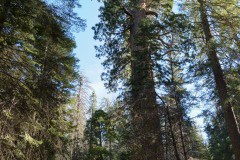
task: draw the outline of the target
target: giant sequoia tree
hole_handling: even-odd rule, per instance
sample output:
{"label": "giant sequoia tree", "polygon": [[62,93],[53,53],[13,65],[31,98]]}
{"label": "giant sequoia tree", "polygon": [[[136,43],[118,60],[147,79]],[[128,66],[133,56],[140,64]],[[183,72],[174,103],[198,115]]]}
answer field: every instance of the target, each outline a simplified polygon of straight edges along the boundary
{"label": "giant sequoia tree", "polygon": [[174,32],[174,28],[179,25],[182,26],[178,23],[178,17],[171,13],[172,1],[154,1],[136,0],[134,1],[104,1],[104,6],[100,10],[101,12],[100,16],[101,22],[95,26],[95,39],[106,42],[103,45],[97,48],[99,52],[98,56],[106,56],[107,60],[103,64],[108,69],[106,73],[103,74],[103,79],[108,81],[107,86],[111,89],[117,89],[119,82],[125,86],[125,95],[126,95],[131,114],[132,138],[132,149],[133,154],[132,159],[164,159],[164,150],[161,130],[159,106],[157,102],[155,87],[155,71],[161,76],[161,66],[158,65],[158,61],[163,57],[163,53],[167,55],[168,51],[165,46],[168,46],[171,38],[170,32]]}

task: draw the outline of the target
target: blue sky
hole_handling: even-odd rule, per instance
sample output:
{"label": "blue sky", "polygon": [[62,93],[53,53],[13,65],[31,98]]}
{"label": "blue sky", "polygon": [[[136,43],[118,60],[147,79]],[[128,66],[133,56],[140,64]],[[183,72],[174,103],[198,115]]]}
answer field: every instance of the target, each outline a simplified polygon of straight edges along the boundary
{"label": "blue sky", "polygon": [[95,57],[96,53],[94,46],[99,44],[99,42],[95,41],[93,38],[94,33],[92,29],[91,29],[99,20],[98,18],[99,12],[98,10],[101,4],[95,0],[80,0],[80,2],[82,6],[80,9],[77,9],[77,12],[81,18],[86,19],[87,27],[85,31],[83,32],[78,33],[74,33],[75,39],[77,44],[77,48],[73,51],[75,52],[77,57],[80,61],[80,64],[79,62],[81,72],[86,76],[90,83],[89,84],[96,92],[99,102],[102,98],[107,97],[113,99],[116,95],[112,93],[110,94],[109,95],[107,89],[104,88],[104,82],[101,81],[101,73],[103,72],[103,68],[101,64],[102,61]]}
{"label": "blue sky", "polygon": [[[77,48],[73,52],[76,53],[77,58],[80,59],[80,69],[82,73],[86,76],[90,83],[89,85],[94,89],[96,93],[98,98],[98,102],[100,102],[102,98],[107,97],[105,98],[114,99],[116,96],[116,94],[110,93],[108,93],[107,89],[105,89],[103,80],[102,82],[101,79],[101,74],[104,70],[101,64],[102,61],[95,57],[96,53],[95,49],[94,48],[95,45],[99,45],[99,42],[95,41],[93,38],[94,33],[92,29],[91,29],[95,24],[99,22],[98,15],[99,15],[99,11],[98,10],[101,5],[102,4],[96,1],[98,0],[80,0],[80,2],[82,6],[80,9],[77,9],[79,16],[86,20],[87,26],[86,30],[84,32],[74,33],[75,39],[77,44]],[[201,110],[197,108],[194,108],[190,114],[191,117],[196,117],[200,112],[201,114]],[[199,119],[195,119],[197,125],[202,129],[203,127],[203,118],[197,118]],[[204,139],[206,139],[206,135],[205,133],[201,131],[203,135]]]}

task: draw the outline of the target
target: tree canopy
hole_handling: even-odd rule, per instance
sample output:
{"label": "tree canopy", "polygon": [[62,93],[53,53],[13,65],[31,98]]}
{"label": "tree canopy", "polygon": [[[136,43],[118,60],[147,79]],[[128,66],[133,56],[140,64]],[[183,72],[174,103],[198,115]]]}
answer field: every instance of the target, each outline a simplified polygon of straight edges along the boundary
{"label": "tree canopy", "polygon": [[[82,64],[73,52],[77,45],[73,33],[83,31],[86,27],[85,15],[79,15],[82,6],[78,0],[0,0],[0,156],[0,160],[99,160],[188,160],[192,159],[207,160],[240,160],[240,95],[240,5],[238,0],[188,0],[184,1],[162,0],[96,0],[102,5],[99,9],[98,22],[92,28],[95,40],[100,42],[96,47],[96,57],[101,59],[104,70],[101,77],[107,89],[118,94],[118,98],[112,99],[105,97],[101,100],[92,87],[88,79],[79,68]],[[204,120],[203,127],[199,127],[195,121],[199,117]],[[192,117],[195,108],[202,112],[196,117]],[[203,131],[206,136],[202,136]]]}

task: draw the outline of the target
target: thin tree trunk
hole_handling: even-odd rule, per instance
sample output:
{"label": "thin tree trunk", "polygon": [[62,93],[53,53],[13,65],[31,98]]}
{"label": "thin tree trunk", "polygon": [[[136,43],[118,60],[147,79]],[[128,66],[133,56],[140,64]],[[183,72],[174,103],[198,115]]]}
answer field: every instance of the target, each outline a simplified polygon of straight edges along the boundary
{"label": "thin tree trunk", "polygon": [[[99,136],[100,144],[99,144],[101,148],[103,147],[102,142],[103,141],[102,137],[103,139],[102,134],[102,126],[100,122],[99,126],[100,132],[99,131]],[[103,154],[101,152],[100,156],[100,160],[103,160]]]}
{"label": "thin tree trunk", "polygon": [[184,139],[182,125],[182,120],[180,120],[179,126],[180,130],[181,144],[182,144],[184,159],[187,160],[188,160],[188,158],[185,144]]}
{"label": "thin tree trunk", "polygon": [[112,138],[110,136],[109,145],[109,160],[112,160]]}
{"label": "thin tree trunk", "polygon": [[[180,100],[178,96],[177,97],[177,92],[175,83],[174,84],[173,90],[175,103],[177,107],[178,111],[178,117],[179,123],[178,123],[180,131],[180,137],[183,151],[184,159],[187,160],[188,160],[186,149],[184,139],[182,127],[183,119],[183,112],[182,108],[180,104]],[[174,76],[174,71],[173,67],[172,58],[171,59],[171,66],[172,78],[172,82],[176,82],[175,81]]]}
{"label": "thin tree trunk", "polygon": [[[181,113],[178,115],[179,119],[179,124],[178,122],[180,131],[180,137],[183,151],[184,159],[187,160],[188,160],[187,152],[186,149],[184,137],[183,132],[183,127],[182,129],[183,123],[183,113],[182,109],[180,105],[180,101],[178,97],[177,98],[175,94],[175,99],[176,105],[178,109],[178,111]],[[176,88],[175,91],[176,93]]]}
{"label": "thin tree trunk", "polygon": [[[165,129],[164,131],[166,132],[164,132],[166,140],[165,145],[166,149],[165,147],[165,159],[168,160],[168,137],[167,132],[168,134],[167,121],[167,115],[165,112],[164,116],[164,120],[165,126],[164,125]],[[164,109],[165,111],[167,106],[165,104]]]}
{"label": "thin tree trunk", "polygon": [[[188,160],[187,155],[186,149],[184,141],[182,126],[183,118],[183,114],[182,109],[180,105],[180,100],[177,95],[177,89],[175,81],[174,64],[172,56],[172,54],[169,54],[170,63],[171,75],[171,81],[173,85],[172,91],[170,91],[174,94],[174,98],[175,104],[177,107],[178,112],[177,114],[177,118],[179,121],[178,126],[179,124],[180,133],[180,137],[183,151],[183,155],[185,160]],[[167,112],[169,112],[169,109],[167,109]],[[178,150],[174,149],[176,150],[175,152]],[[170,117],[170,112],[169,115]]]}
{"label": "thin tree trunk", "polygon": [[178,152],[177,145],[177,144],[174,133],[171,119],[170,115],[169,106],[166,106],[167,117],[168,119],[170,130],[172,141],[172,142],[174,149],[175,155],[177,160],[181,160]]}
{"label": "thin tree trunk", "polygon": [[203,0],[197,0],[200,4],[200,11],[201,15],[202,25],[206,40],[206,44],[208,45],[209,49],[207,55],[213,72],[216,85],[216,89],[217,89],[220,102],[223,108],[226,125],[230,139],[232,144],[232,148],[235,155],[235,160],[240,160],[240,133],[236,119],[233,109],[233,106],[231,102],[229,102],[229,97],[226,82],[225,82],[223,73],[217,54],[216,48],[214,45],[210,46],[212,44],[210,44],[213,39],[210,28],[210,25],[207,17],[205,5]]}
{"label": "thin tree trunk", "polygon": [[92,122],[93,114],[93,110],[91,110],[92,113],[91,114],[92,118],[91,116],[90,127],[90,135],[89,139],[90,137],[89,142],[89,151],[90,149],[89,155],[92,160],[92,156],[91,152],[92,154],[93,144],[92,146],[93,142],[93,127]]}
{"label": "thin tree trunk", "polygon": [[131,76],[131,87],[132,115],[132,122],[134,133],[134,154],[132,158],[134,160],[164,160],[164,150],[161,144],[162,138],[161,134],[160,119],[159,112],[156,99],[155,86],[154,78],[153,73],[153,62],[151,58],[151,53],[146,49],[148,44],[139,44],[139,41],[141,41],[141,33],[140,24],[143,20],[147,18],[146,8],[144,8],[145,1],[143,0],[137,3],[137,8],[131,11],[132,25],[130,29],[130,42],[132,59],[131,66],[132,75]]}

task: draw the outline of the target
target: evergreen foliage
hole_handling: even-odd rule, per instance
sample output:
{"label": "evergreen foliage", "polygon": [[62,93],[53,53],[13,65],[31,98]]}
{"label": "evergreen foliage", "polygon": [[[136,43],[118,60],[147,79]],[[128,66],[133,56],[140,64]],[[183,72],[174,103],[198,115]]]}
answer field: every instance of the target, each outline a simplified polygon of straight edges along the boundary
{"label": "evergreen foliage", "polygon": [[[73,53],[76,44],[72,35],[72,31],[83,31],[85,27],[85,21],[77,15],[76,9],[81,7],[78,0],[0,0],[0,156],[0,160],[61,160],[65,159],[78,160],[187,160],[195,159],[200,160],[240,160],[240,154],[240,77],[240,11],[239,0],[188,0],[184,1],[162,0],[96,0],[102,4],[99,10],[99,22],[93,27],[94,33],[94,39],[101,42],[99,46],[95,46],[98,58],[103,58],[104,73],[102,73],[102,79],[105,83],[106,88],[110,91],[119,93],[119,97],[113,100],[105,98],[98,104],[96,94],[89,85],[87,78],[79,71],[77,59]],[[191,113],[193,108],[197,108],[203,112],[199,115],[205,120],[204,128],[199,128],[195,123]],[[208,137],[202,137],[199,130],[204,130]]]}
{"label": "evergreen foliage", "polygon": [[[72,1],[66,1],[67,6],[55,6],[39,0],[4,0],[0,2],[1,9],[0,20],[0,89],[1,121],[0,126],[1,130],[0,141],[0,155],[1,159],[59,159],[67,156],[68,154],[64,148],[69,142],[68,134],[72,127],[71,122],[67,120],[68,113],[66,113],[69,100],[73,90],[73,83],[78,79],[77,66],[77,60],[72,53],[75,43],[67,29],[75,21],[79,23],[80,27],[84,26],[84,22],[76,16],[72,10],[77,3]],[[67,12],[58,12],[60,8],[68,10]]]}

